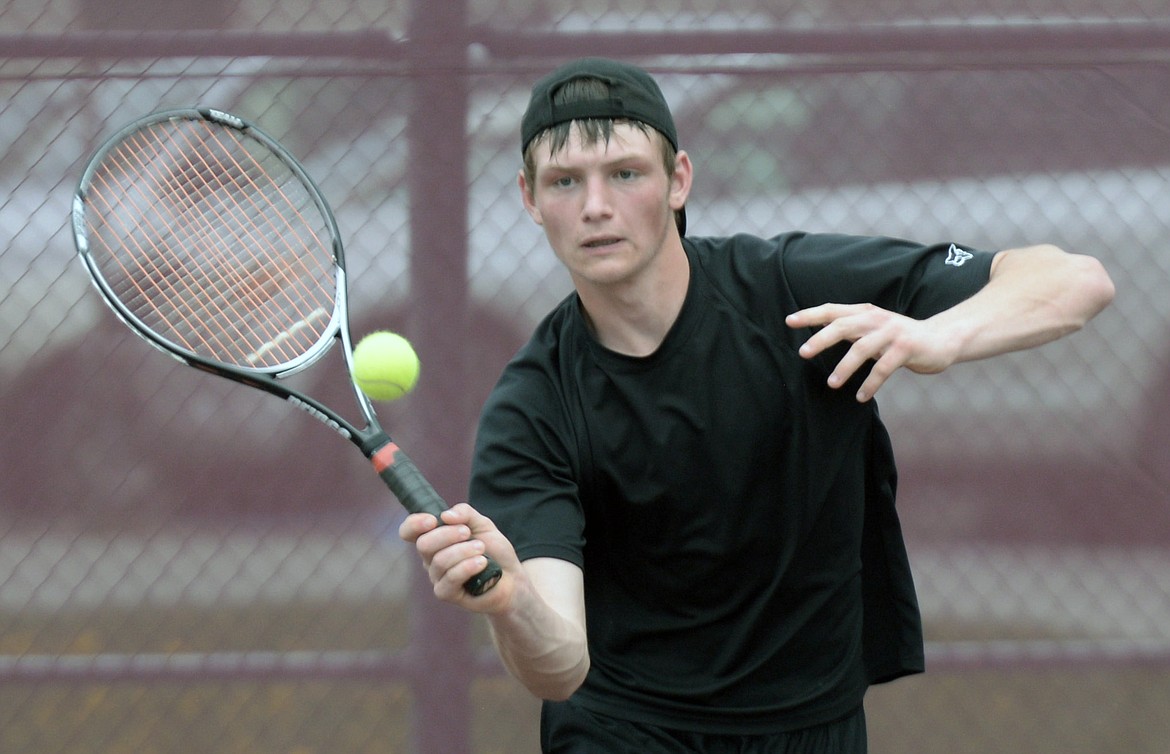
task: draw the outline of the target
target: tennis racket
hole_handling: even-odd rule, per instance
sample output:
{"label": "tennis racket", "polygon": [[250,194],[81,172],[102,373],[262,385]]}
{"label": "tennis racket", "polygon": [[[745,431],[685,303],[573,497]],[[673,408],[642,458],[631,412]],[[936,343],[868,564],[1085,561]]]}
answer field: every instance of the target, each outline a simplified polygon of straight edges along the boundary
{"label": "tennis racket", "polygon": [[[354,383],[343,244],[330,207],[298,161],[273,138],[243,119],[214,108],[158,111],[124,127],[103,144],[87,164],[73,201],[72,222],[77,251],[99,292],[124,323],[145,340],[189,366],[265,391],[295,405],[356,444],[407,511],[438,515],[449,506],[379,424],[370,401]],[[280,381],[315,364],[339,341],[364,426],[359,427],[328,406]],[[502,574],[498,565],[489,559],[488,566],[464,585],[467,591],[478,596],[493,587]]]}

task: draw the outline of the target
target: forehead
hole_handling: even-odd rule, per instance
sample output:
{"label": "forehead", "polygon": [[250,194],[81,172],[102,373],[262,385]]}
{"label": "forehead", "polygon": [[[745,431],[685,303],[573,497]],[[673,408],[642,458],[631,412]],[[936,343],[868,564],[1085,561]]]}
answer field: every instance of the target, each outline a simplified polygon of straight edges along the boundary
{"label": "forehead", "polygon": [[550,153],[552,141],[552,131],[547,132],[531,147],[535,167],[550,166],[561,166],[578,162],[603,159],[607,161],[639,157],[655,158],[660,150],[660,135],[650,127],[645,128],[622,122],[614,123],[608,139],[598,130],[591,133],[580,121],[573,121],[570,126],[568,138],[560,148]]}

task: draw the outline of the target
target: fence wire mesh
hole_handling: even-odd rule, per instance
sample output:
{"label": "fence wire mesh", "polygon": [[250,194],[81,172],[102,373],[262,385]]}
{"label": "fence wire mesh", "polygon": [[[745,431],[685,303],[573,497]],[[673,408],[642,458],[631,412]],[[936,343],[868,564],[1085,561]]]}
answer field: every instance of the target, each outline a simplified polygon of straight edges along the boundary
{"label": "fence wire mesh", "polygon": [[[420,392],[381,413],[447,498],[462,499],[475,415],[501,366],[569,285],[516,194],[518,122],[532,79],[569,54],[605,53],[640,61],[659,76],[698,174],[688,213],[693,235],[823,230],[963,241],[988,250],[1047,240],[1103,259],[1119,287],[1115,305],[1083,332],[1038,350],[956,368],[939,377],[900,376],[880,397],[901,461],[901,507],[928,627],[930,673],[870,693],[871,750],[878,752],[1170,752],[1170,295],[1170,131],[1170,11],[1157,0],[899,1],[624,0],[620,2],[513,0],[439,3],[8,0],[0,8],[0,274],[0,750],[7,752],[535,752],[536,704],[500,671],[480,624],[433,602],[396,534],[399,513],[363,459],[314,422],[265,395],[199,376],[135,340],[102,306],[77,262],[66,218],[85,158],[121,124],[153,110],[201,103],[255,120],[301,158],[335,208],[347,247],[355,333],[389,327],[412,335],[425,361]],[[329,391],[329,378],[306,377],[310,390]]]}

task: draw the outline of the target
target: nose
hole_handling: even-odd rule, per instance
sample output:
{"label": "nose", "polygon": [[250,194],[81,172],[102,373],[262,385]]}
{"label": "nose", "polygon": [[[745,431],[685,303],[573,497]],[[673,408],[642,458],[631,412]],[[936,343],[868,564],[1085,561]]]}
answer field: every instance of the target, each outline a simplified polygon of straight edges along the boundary
{"label": "nose", "polygon": [[582,208],[583,220],[592,221],[609,217],[612,213],[612,199],[609,188],[604,180],[598,177],[592,177],[585,182],[584,202]]}

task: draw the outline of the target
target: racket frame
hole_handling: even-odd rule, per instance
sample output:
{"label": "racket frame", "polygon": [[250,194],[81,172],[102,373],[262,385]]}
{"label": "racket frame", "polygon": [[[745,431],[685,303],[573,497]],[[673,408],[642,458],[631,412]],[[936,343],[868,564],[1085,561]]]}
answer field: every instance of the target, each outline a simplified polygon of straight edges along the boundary
{"label": "racket frame", "polygon": [[[427,512],[437,517],[448,506],[380,425],[372,403],[354,382],[353,348],[349,326],[347,284],[344,250],[335,216],[321,191],[297,159],[274,138],[246,119],[215,108],[196,107],[162,110],[143,117],[119,129],[100,146],[86,166],[73,197],[71,219],[76,250],[101,298],[129,329],[162,352],[191,367],[264,391],[301,409],[357,446],[403,505],[412,512]],[[250,367],[227,363],[199,354],[157,333],[129,308],[111,286],[92,255],[88,229],[87,199],[94,177],[110,153],[131,135],[153,125],[169,120],[205,120],[240,131],[264,145],[294,173],[321,214],[330,237],[330,252],[334,276],[334,303],[329,322],[314,343],[299,354],[279,364],[265,367]],[[279,381],[313,366],[323,358],[338,340],[348,376],[348,382],[365,424],[362,428],[314,397]],[[500,568],[489,558],[487,568],[465,584],[466,591],[479,595],[491,589],[501,576]]]}

